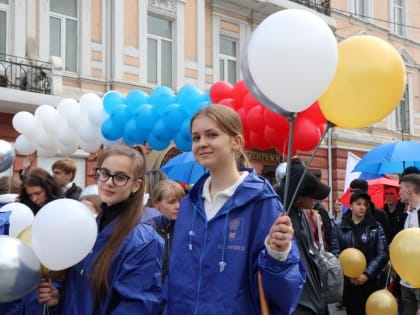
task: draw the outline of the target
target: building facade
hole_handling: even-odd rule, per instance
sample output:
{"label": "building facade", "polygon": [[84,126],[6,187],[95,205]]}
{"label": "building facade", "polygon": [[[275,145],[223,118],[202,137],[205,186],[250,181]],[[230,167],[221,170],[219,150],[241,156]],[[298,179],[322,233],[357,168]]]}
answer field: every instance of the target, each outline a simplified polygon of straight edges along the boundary
{"label": "building facade", "polygon": [[[321,17],[331,28],[339,41],[354,35],[367,34],[385,39],[399,51],[405,62],[407,73],[407,85],[404,97],[396,110],[382,121],[366,128],[352,129],[331,128],[316,153],[309,168],[322,169],[323,180],[332,187],[332,199],[339,197],[343,190],[347,155],[349,151],[360,156],[376,145],[397,140],[419,140],[420,94],[420,20],[415,18],[420,12],[419,4],[408,0],[334,0],[328,1],[312,0],[289,1],[277,0],[38,0],[0,0],[0,138],[12,142],[19,136],[12,126],[13,115],[20,111],[34,112],[42,103],[55,106],[64,98],[79,99],[84,93],[93,92],[101,96],[111,89],[125,94],[134,89],[139,89],[149,93],[157,86],[168,86],[177,92],[183,85],[192,84],[205,92],[217,81],[222,80],[234,83],[241,79],[240,65],[244,46],[255,28],[268,16],[277,11],[292,8],[309,10]],[[262,174],[272,179],[276,166],[284,159],[274,151],[262,152],[251,150],[248,154],[255,168]],[[96,156],[79,150],[72,155],[79,165],[78,183],[84,185],[93,182],[91,170]],[[150,167],[158,167],[168,157],[165,151],[152,153],[148,158]],[[38,164],[47,168],[55,158],[40,158]],[[312,156],[310,152],[298,152],[298,156],[306,161]],[[16,172],[21,166],[23,156],[17,156],[14,168]]]}

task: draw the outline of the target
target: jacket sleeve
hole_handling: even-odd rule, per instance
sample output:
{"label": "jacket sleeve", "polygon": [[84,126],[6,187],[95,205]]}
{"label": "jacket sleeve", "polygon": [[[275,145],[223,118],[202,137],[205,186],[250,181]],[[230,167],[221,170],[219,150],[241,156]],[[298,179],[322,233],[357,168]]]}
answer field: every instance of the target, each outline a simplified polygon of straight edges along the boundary
{"label": "jacket sleeve", "polygon": [[270,310],[270,315],[280,315],[291,314],[296,307],[300,297],[306,278],[306,273],[303,265],[301,262],[299,252],[295,241],[293,238],[291,249],[286,260],[284,261],[279,261],[273,258],[264,250],[260,254],[259,265],[265,294]]}
{"label": "jacket sleeve", "polygon": [[341,251],[339,237],[341,232],[339,227],[337,226],[335,226],[332,231],[331,237],[330,252],[336,256],[337,257],[338,257]]}
{"label": "jacket sleeve", "polygon": [[155,238],[151,240],[137,244],[131,244],[126,249],[124,254],[125,256],[121,262],[112,289],[112,295],[119,297],[110,302],[110,314],[157,314],[161,300],[161,277],[163,250],[163,240],[155,233]]}
{"label": "jacket sleeve", "polygon": [[[293,238],[291,248],[286,260],[282,261],[277,260],[269,255],[264,246],[262,246],[263,249],[259,252],[258,259],[258,268],[261,275],[264,291],[270,310],[270,315],[282,315],[291,314],[296,307],[300,297],[306,277],[306,273],[303,265],[301,261],[297,244]],[[264,239],[274,221],[281,212],[282,208],[280,201],[274,198],[265,201],[261,208],[264,209],[270,209],[273,211],[264,211],[268,216],[263,215],[258,225],[262,228]]]}
{"label": "jacket sleeve", "polygon": [[377,275],[385,265],[387,262],[389,257],[386,236],[380,224],[378,224],[377,233],[377,243],[375,248],[373,248],[373,254],[374,252],[373,258],[368,264],[365,272],[369,277],[373,277]]}

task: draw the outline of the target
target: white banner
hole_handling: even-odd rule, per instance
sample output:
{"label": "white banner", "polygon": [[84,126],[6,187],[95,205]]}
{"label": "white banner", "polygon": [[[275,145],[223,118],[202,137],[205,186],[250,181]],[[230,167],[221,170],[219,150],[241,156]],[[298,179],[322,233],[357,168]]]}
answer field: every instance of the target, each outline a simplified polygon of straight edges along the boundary
{"label": "white banner", "polygon": [[361,158],[354,154],[350,152],[348,152],[346,167],[346,172],[345,176],[344,189],[344,193],[349,186],[351,181],[356,178],[359,178],[361,173],[359,172],[352,172],[352,171]]}

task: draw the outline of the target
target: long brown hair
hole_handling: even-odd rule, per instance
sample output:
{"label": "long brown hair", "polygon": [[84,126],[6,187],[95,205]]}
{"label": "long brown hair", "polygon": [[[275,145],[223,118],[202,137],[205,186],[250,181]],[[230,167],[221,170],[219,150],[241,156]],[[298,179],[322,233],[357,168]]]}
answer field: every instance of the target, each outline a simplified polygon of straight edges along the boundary
{"label": "long brown hair", "polygon": [[238,114],[231,108],[224,105],[217,105],[213,104],[205,107],[194,115],[191,120],[190,127],[191,127],[194,120],[198,117],[203,116],[208,118],[212,120],[217,124],[219,128],[227,134],[232,137],[241,136],[242,140],[242,148],[237,152],[236,161],[238,170],[244,167],[250,168],[252,166],[243,150],[244,140],[242,123],[240,118]]}
{"label": "long brown hair", "polygon": [[[114,255],[124,239],[135,227],[139,221],[143,210],[144,183],[141,183],[140,187],[137,192],[129,196],[127,202],[127,207],[118,215],[116,223],[109,240],[106,244],[101,253],[99,253],[92,266],[94,273],[91,280],[93,291],[95,309],[102,307],[106,296],[110,289],[109,278],[110,267]],[[146,171],[145,157],[143,153],[129,147],[120,145],[107,147],[97,159],[97,166],[101,167],[105,159],[111,156],[126,156],[131,160],[133,167],[133,175],[135,179],[144,179]]]}

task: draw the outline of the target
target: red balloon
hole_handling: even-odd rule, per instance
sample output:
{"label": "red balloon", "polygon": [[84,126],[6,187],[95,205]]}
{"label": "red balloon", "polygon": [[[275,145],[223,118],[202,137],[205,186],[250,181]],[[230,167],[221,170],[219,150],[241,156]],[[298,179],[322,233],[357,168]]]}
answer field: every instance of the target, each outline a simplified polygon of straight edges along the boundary
{"label": "red balloon", "polygon": [[224,105],[233,109],[236,111],[236,107],[234,103],[234,100],[231,98],[226,98],[221,100],[217,103],[223,105]]}
{"label": "red balloon", "polygon": [[287,128],[281,129],[275,129],[268,126],[266,126],[264,130],[264,135],[266,142],[272,145],[272,147],[280,147],[284,146],[285,140],[287,141],[287,138],[289,130],[288,125]]}
{"label": "red balloon", "polygon": [[228,82],[223,81],[219,81],[215,83],[214,83],[210,89],[210,93],[209,91],[211,101],[214,103],[218,103],[222,100],[228,98],[232,98],[233,96],[233,86]]}
{"label": "red balloon", "polygon": [[265,108],[260,105],[256,105],[250,109],[247,114],[247,123],[251,131],[259,132],[262,136],[265,127],[264,114],[264,112]]}
{"label": "red balloon", "polygon": [[242,80],[240,80],[234,85],[233,90],[233,96],[234,102],[237,108],[239,108],[243,106],[243,101],[245,97],[248,93],[249,92],[247,87],[244,81]]}
{"label": "red balloon", "polygon": [[288,119],[284,116],[276,113],[268,109],[266,109],[264,113],[264,119],[266,124],[270,127],[276,129],[283,129],[288,128],[289,124],[289,123]]}
{"label": "red balloon", "polygon": [[320,107],[318,101],[316,101],[309,107],[305,110],[300,113],[299,114],[311,119],[311,120],[315,122],[316,125],[322,124],[326,124],[328,122],[327,121],[323,113],[322,112]]}
{"label": "red balloon", "polygon": [[258,104],[259,104],[258,100],[254,98],[254,96],[250,93],[249,93],[244,97],[243,102],[243,107],[247,110],[248,110],[252,107]]}
{"label": "red balloon", "polygon": [[266,142],[268,141],[265,140],[264,133],[262,132],[255,132],[251,130],[249,135],[250,143],[252,147],[263,151],[272,148],[272,145]]}
{"label": "red balloon", "polygon": [[309,151],[313,150],[318,144],[321,138],[321,135],[318,126],[314,122],[302,115],[298,115],[295,122],[294,135],[293,137],[294,141],[293,150]]}
{"label": "red balloon", "polygon": [[238,114],[241,119],[243,130],[243,134],[245,139],[245,143],[244,148],[247,149],[251,148],[250,143],[249,135],[249,131],[250,131],[248,126],[246,116],[247,118],[247,113],[243,108],[239,108],[237,111]]}

